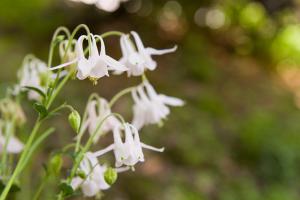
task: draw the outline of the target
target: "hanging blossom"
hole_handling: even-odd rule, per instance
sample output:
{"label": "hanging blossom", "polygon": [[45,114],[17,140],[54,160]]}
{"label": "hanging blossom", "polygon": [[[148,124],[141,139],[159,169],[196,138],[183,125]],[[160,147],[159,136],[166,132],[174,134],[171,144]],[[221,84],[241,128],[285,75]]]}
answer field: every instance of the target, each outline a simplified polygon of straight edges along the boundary
{"label": "hanging blossom", "polygon": [[[105,148],[105,149],[95,152],[95,154],[97,157],[101,156],[106,153],[113,150],[115,158],[115,165],[116,167],[120,167],[124,165],[127,166],[133,167],[136,163],[144,161],[144,157],[142,149],[143,148],[155,151],[162,152],[164,151],[164,148],[156,148],[149,145],[145,144],[140,141],[138,130],[132,125],[128,123],[124,123],[124,124],[115,127],[113,131],[113,133],[114,143]],[[123,129],[125,133],[124,136],[125,136],[124,143],[122,140],[122,131]]]}
{"label": "hanging blossom", "polygon": [[134,114],[132,123],[137,129],[141,129],[144,126],[150,124],[158,124],[170,114],[170,110],[168,106],[183,106],[185,102],[178,98],[167,96],[162,94],[158,94],[153,87],[148,81],[144,81],[143,83],[132,90],[132,97],[134,101],[133,112]]}
{"label": "hanging blossom", "polygon": [[133,44],[129,37],[129,35],[122,35],[120,39],[120,43],[123,56],[119,61],[129,68],[127,72],[128,76],[139,76],[143,74],[146,70],[151,70],[151,71],[155,69],[157,65],[156,61],[152,60],[152,55],[161,55],[169,53],[176,51],[177,47],[177,46],[172,47],[174,48],[168,49],[159,50],[149,47],[145,48],[143,44],[141,39],[137,33],[133,31],[131,31],[131,35],[133,36],[135,42],[136,48]]}
{"label": "hanging blossom", "polygon": [[[73,39],[70,43],[71,44],[69,44],[69,40],[64,40],[59,43],[59,55],[63,63],[64,62],[69,62],[74,60],[75,58],[76,60],[76,51],[75,53],[76,40]],[[68,44],[69,45],[69,49],[68,46]]]}
{"label": "hanging blossom", "polygon": [[[83,40],[88,40],[88,36],[82,34],[77,41],[75,47],[76,59],[58,66],[51,68],[53,70],[65,67],[77,62],[77,78],[81,80],[88,78],[96,80],[104,76],[109,76],[108,70],[112,71],[121,72],[128,70],[124,65],[119,62],[106,54],[105,44],[101,36],[97,35],[91,35],[91,39],[90,52],[88,58],[85,57],[83,45]],[[101,48],[99,53],[98,49],[96,39],[97,37],[100,41]]]}
{"label": "hanging blossom", "polygon": [[[5,147],[6,147],[6,151],[7,153],[16,154],[20,153],[23,149],[24,145],[23,144],[19,139],[12,135],[7,136],[9,137],[7,141],[6,140],[6,138],[2,131],[3,131],[3,122],[1,122],[0,125],[0,153],[2,153],[3,152]],[[6,143],[7,142],[7,145]]]}
{"label": "hanging blossom", "polygon": [[102,98],[98,98],[88,102],[87,109],[87,118],[83,125],[83,129],[88,128],[89,135],[93,135],[97,127],[101,121],[105,120],[99,129],[100,130],[96,133],[96,137],[94,138],[94,142],[97,142],[99,138],[101,135],[113,130],[115,126],[120,126],[121,122],[114,116],[113,115],[108,117],[107,116],[111,114],[111,110],[108,103],[106,99]]}
{"label": "hanging blossom", "polygon": [[[49,71],[46,64],[42,61],[37,58],[32,58],[25,62],[24,64],[20,70],[18,72],[19,83],[16,87],[15,85],[14,94],[18,94],[19,92],[23,91],[26,86],[38,88],[40,90],[44,92],[46,92],[47,88],[48,88],[49,80],[51,80],[53,74]],[[32,100],[38,100],[40,99],[40,95],[35,91],[30,90],[29,92],[28,90],[28,98]]]}
{"label": "hanging blossom", "polygon": [[80,187],[82,191],[85,196],[90,197],[95,196],[99,191],[108,189],[111,186],[105,181],[104,176],[104,174],[107,168],[105,165],[100,165],[96,157],[93,153],[89,152],[87,152],[84,157],[84,158],[81,162],[79,168],[80,171],[83,172],[85,177],[83,178],[79,176],[74,177],[71,182],[71,185],[74,191]]}

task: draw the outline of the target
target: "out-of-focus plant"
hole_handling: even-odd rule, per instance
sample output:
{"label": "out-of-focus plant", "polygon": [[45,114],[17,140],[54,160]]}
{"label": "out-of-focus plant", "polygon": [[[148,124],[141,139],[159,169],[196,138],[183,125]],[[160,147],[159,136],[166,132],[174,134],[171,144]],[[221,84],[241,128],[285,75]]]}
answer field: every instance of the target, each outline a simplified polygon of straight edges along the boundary
{"label": "out-of-focus plant", "polygon": [[[55,32],[51,41],[48,60],[47,64],[32,55],[26,56],[18,74],[19,82],[14,88],[8,90],[7,97],[0,102],[1,119],[0,124],[1,177],[2,190],[0,199],[4,200],[23,185],[18,184],[18,178],[23,172],[36,149],[55,131],[53,127],[42,131],[42,126],[47,119],[53,117],[62,109],[66,109],[70,111],[68,118],[69,123],[76,134],[75,141],[64,145],[61,150],[53,153],[48,165],[45,166],[46,174],[39,186],[33,199],[38,199],[45,188],[47,181],[53,177],[59,177],[64,160],[64,156],[72,155],[73,164],[70,170],[70,174],[60,181],[57,198],[61,200],[77,194],[77,190],[81,189],[84,196],[101,196],[101,191],[110,188],[117,178],[117,174],[134,168],[135,164],[144,161],[143,148],[155,151],[162,152],[163,148],[155,148],[140,141],[139,131],[148,124],[156,124],[161,125],[170,113],[170,106],[181,106],[185,103],[180,99],[157,93],[147,78],[145,72],[156,70],[157,64],[151,56],[174,52],[178,47],[162,50],[146,47],[137,33],[133,31],[129,34],[113,31],[98,35],[92,34],[86,25],[78,25],[72,33],[65,27],[59,27]],[[77,79],[81,80],[88,79],[95,85],[101,77],[127,72],[128,77],[137,76],[142,78],[142,84],[127,88],[119,92],[109,101],[94,92],[89,98],[83,116],[72,106],[65,103],[54,107],[55,99],[62,91],[67,82],[71,79]],[[33,106],[39,115],[29,135],[24,144],[16,137],[19,127],[24,125],[25,119],[21,106],[24,97],[33,102]],[[131,93],[134,102],[132,123],[127,123],[121,115],[112,111],[113,106],[122,96]],[[111,36],[119,36],[122,53],[122,58],[117,60],[106,54],[104,39]],[[114,143],[101,150],[91,153],[91,146],[99,142],[104,135],[112,133]],[[113,150],[115,158],[115,167],[111,167],[108,162],[99,164],[99,157]],[[53,67],[53,56],[58,46],[61,64]],[[86,31],[86,35],[82,35],[77,39],[75,39],[77,32],[82,29]],[[83,142],[83,136],[87,131],[90,135],[87,140]],[[21,152],[21,156],[17,159],[16,155]],[[14,168],[14,160],[18,162]]]}

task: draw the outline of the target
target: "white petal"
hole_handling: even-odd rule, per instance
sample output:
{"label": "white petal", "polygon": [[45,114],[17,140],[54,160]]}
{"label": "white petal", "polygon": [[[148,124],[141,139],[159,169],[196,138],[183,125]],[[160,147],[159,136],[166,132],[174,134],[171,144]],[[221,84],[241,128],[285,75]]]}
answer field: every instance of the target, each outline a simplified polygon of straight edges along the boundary
{"label": "white petal", "polygon": [[17,137],[12,136],[9,140],[8,144],[7,145],[7,152],[12,153],[20,153],[23,149],[24,145],[21,141],[16,138]]}
{"label": "white petal", "polygon": [[144,54],[142,55],[146,54],[147,54],[147,53],[141,39],[138,34],[134,31],[131,31],[131,33],[135,40],[135,42],[140,53]]}
{"label": "white petal", "polygon": [[50,71],[54,70],[66,67],[77,62],[78,60],[79,59],[74,59],[74,60],[64,63],[54,67],[49,68],[49,70],[52,70]]}
{"label": "white petal", "polygon": [[85,196],[90,197],[94,196],[100,191],[97,185],[94,181],[86,181],[82,184],[81,188],[82,186],[82,191],[84,195]]}
{"label": "white petal", "polygon": [[160,50],[156,49],[150,47],[146,48],[147,53],[150,55],[161,55],[174,52],[177,50],[177,45],[176,45],[172,48],[168,49],[164,49]]}
{"label": "white petal", "polygon": [[158,148],[142,143],[141,144],[141,145],[143,148],[155,151],[159,152],[163,152],[164,150],[164,148]]}
{"label": "white petal", "polygon": [[129,69],[125,67],[125,65],[118,61],[106,55],[104,55],[104,58],[103,58],[105,62],[109,67],[108,69],[111,70],[120,71],[124,72],[122,71],[126,71]]}
{"label": "white petal", "polygon": [[76,177],[74,178],[73,178],[71,182],[71,186],[73,189],[74,190],[75,190],[82,184],[83,180],[81,178],[77,177]]}
{"label": "white petal", "polygon": [[115,145],[113,144],[112,144],[107,147],[101,150],[94,152],[94,155],[97,157],[99,157],[107,153],[108,152],[113,150]]}
{"label": "white petal", "polygon": [[163,103],[168,105],[175,106],[182,106],[186,103],[184,101],[178,98],[174,97],[167,96],[162,94],[160,94],[159,97]]}

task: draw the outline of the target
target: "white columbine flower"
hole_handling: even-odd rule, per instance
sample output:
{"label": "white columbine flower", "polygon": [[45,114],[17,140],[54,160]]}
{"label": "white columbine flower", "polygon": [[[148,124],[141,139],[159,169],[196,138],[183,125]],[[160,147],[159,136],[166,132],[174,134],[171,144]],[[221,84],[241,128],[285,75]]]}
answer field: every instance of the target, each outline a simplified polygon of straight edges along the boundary
{"label": "white columbine flower", "polygon": [[[18,73],[19,81],[19,85],[16,86],[15,89],[14,93],[18,93],[24,89],[23,87],[28,86],[37,88],[44,92],[46,92],[46,90],[48,86],[49,81],[51,78],[52,74],[48,69],[46,64],[42,61],[36,58],[32,58],[25,63],[24,64]],[[37,92],[30,90],[28,93],[28,98],[32,100],[39,100],[40,98],[39,94]]]}
{"label": "white columbine flower", "polygon": [[[8,143],[6,145],[6,152],[8,153],[15,154],[20,153],[23,149],[24,146],[22,142],[14,136],[12,134],[9,138]],[[5,146],[6,140],[5,136],[2,133],[2,128],[3,128],[1,124],[0,129],[0,155],[3,151]]]}
{"label": "white columbine flower", "polygon": [[82,191],[85,196],[90,197],[94,196],[99,192],[102,190],[107,190],[110,186],[110,185],[106,183],[104,178],[104,174],[107,168],[105,165],[100,165],[98,162],[97,158],[93,153],[89,152],[87,152],[84,157],[80,164],[79,169],[80,171],[84,173],[84,177],[77,176],[72,179],[71,185],[74,190],[78,189],[79,187],[83,190]]}
{"label": "white columbine flower", "polygon": [[[132,125],[128,123],[124,124],[114,128],[113,133],[114,140],[114,144],[111,145],[102,150],[95,152],[95,154],[97,157],[102,155],[108,152],[113,150],[114,152],[115,157],[116,161],[115,163],[116,167],[119,167],[123,165],[128,166],[134,166],[136,163],[144,161],[144,157],[142,149],[143,148],[149,149],[155,151],[161,152],[165,149],[163,148],[159,149],[148,145],[141,142],[139,136],[138,130]],[[122,130],[123,128],[125,133],[124,136],[124,143],[122,140]]]}
{"label": "white columbine flower", "polygon": [[128,72],[128,76],[139,76],[143,74],[147,69],[150,70],[154,70],[158,64],[152,59],[151,55],[160,55],[173,52],[177,50],[177,46],[174,47],[170,49],[158,50],[153,48],[147,47],[149,48],[145,48],[139,36],[136,32],[132,31],[131,33],[135,41],[136,47],[134,45],[130,39],[129,36],[124,34],[120,39],[120,43],[123,56],[120,60],[120,62],[124,64],[128,69],[127,74]]}
{"label": "white columbine flower", "polygon": [[108,132],[114,129],[114,127],[119,126],[120,126],[121,123],[119,121],[115,116],[111,116],[107,118],[106,117],[111,114],[111,110],[108,103],[106,99],[102,98],[98,98],[88,102],[87,109],[87,119],[85,123],[83,124],[83,128],[88,128],[88,131],[90,135],[94,134],[94,132],[101,121],[105,119],[94,139],[95,142],[97,142],[100,135],[99,133],[101,132],[103,134]]}
{"label": "white columbine flower", "polygon": [[185,102],[180,99],[174,97],[170,97],[162,94],[157,94],[152,85],[148,81],[144,81],[143,83],[132,90],[132,95],[134,102],[133,111],[134,115],[132,124],[138,129],[140,129],[144,126],[150,124],[155,124],[159,123],[169,115],[170,111],[169,106],[183,106]]}
{"label": "white columbine flower", "polygon": [[[77,78],[81,80],[86,79],[84,78],[98,79],[104,76],[109,76],[108,70],[112,70],[117,72],[121,71],[122,72],[128,70],[124,65],[107,55],[106,56],[106,52],[104,42],[102,38],[98,35],[91,35],[91,44],[90,48],[91,50],[88,58],[85,57],[83,45],[83,40],[88,40],[88,36],[83,35],[79,37],[78,41],[76,43],[75,50],[77,58],[74,60],[55,67],[51,68],[53,70],[68,66],[72,64],[77,62]],[[99,53],[96,41],[97,37],[100,41],[101,47],[100,53]]]}

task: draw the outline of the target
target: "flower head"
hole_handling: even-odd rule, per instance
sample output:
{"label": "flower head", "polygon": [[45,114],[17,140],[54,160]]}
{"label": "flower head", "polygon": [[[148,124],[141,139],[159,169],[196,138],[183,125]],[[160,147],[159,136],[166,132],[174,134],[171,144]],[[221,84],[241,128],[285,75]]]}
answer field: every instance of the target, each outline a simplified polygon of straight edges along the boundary
{"label": "flower head", "polygon": [[23,144],[19,139],[12,135],[9,135],[7,140],[6,138],[3,134],[2,132],[3,130],[3,124],[1,121],[0,126],[0,153],[2,153],[3,152],[5,147],[6,147],[6,152],[8,153],[15,154],[20,153],[23,149],[24,145]]}
{"label": "flower head", "polygon": [[159,123],[169,115],[170,111],[169,106],[183,106],[185,102],[180,99],[174,97],[170,97],[162,94],[157,94],[152,85],[148,81],[144,81],[143,83],[132,90],[132,97],[134,101],[133,111],[134,115],[132,124],[138,129],[140,129],[144,126],[150,124],[155,124]]}
{"label": "flower head", "polygon": [[84,195],[89,197],[94,196],[99,192],[99,191],[108,189],[110,186],[109,184],[105,182],[104,175],[105,172],[107,168],[105,165],[100,165],[98,161],[96,156],[91,152],[87,152],[84,157],[80,164],[79,171],[83,173],[84,177],[77,176],[72,179],[71,185],[74,190],[75,190],[80,187],[81,188]]}
{"label": "flower head", "polygon": [[[122,165],[129,166],[134,166],[136,163],[144,161],[144,157],[143,153],[142,148],[150,149],[150,150],[162,152],[164,148],[159,149],[148,145],[141,142],[139,136],[138,130],[132,125],[128,123],[125,123],[125,124],[118,126],[115,127],[113,131],[114,144],[113,144],[102,150],[95,152],[95,156],[100,156],[112,150],[114,151],[115,161],[116,159],[115,163],[116,167],[121,167]],[[122,136],[122,131],[124,131],[124,141],[123,143]]]}
{"label": "flower head", "polygon": [[135,40],[136,48],[133,44],[129,37],[129,35],[125,35],[121,36],[120,41],[121,48],[123,56],[120,60],[120,62],[124,64],[128,69],[127,74],[128,72],[128,76],[139,76],[143,74],[147,69],[150,70],[154,70],[158,64],[152,59],[152,55],[162,55],[168,53],[174,52],[177,48],[176,46],[170,49],[159,50],[148,47],[149,48],[145,48],[140,37],[139,36],[136,32],[132,31],[131,34]]}
{"label": "flower head", "polygon": [[[51,71],[49,71],[46,64],[42,61],[34,57],[30,58],[32,59],[27,59],[20,70],[18,72],[19,83],[15,88],[15,89],[14,93],[18,93],[23,90],[23,87],[30,86],[28,87],[33,87],[37,88],[45,93],[52,76],[52,75]],[[32,100],[38,100],[40,99],[40,95],[36,92],[32,90],[28,92],[28,98]]]}
{"label": "flower head", "polygon": [[98,134],[98,133],[102,133],[103,134],[110,131],[114,129],[114,127],[118,126],[121,124],[118,119],[114,116],[111,116],[107,118],[106,117],[111,114],[111,110],[107,101],[103,98],[99,98],[89,101],[88,103],[87,108],[87,120],[83,123],[83,128],[88,128],[88,131],[90,135],[94,134],[95,131],[100,122],[105,119],[105,120],[99,129],[99,130],[94,139],[95,142],[97,142],[99,138],[100,134]]}
{"label": "flower head", "polygon": [[[53,70],[68,66],[74,63],[77,63],[77,78],[81,80],[88,78],[96,80],[104,76],[109,76],[108,70],[119,72],[125,71],[128,69],[124,65],[107,55],[106,56],[106,52],[104,42],[101,36],[97,35],[90,35],[91,43],[89,47],[90,51],[87,59],[85,56],[83,45],[83,41],[89,39],[89,37],[85,35],[80,36],[75,45],[76,59],[58,66],[51,68]],[[100,53],[98,50],[96,39],[99,39],[101,46]]]}

